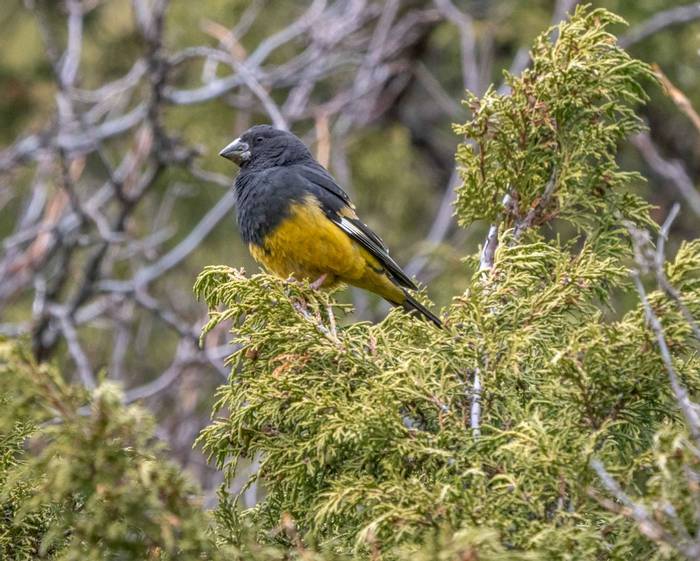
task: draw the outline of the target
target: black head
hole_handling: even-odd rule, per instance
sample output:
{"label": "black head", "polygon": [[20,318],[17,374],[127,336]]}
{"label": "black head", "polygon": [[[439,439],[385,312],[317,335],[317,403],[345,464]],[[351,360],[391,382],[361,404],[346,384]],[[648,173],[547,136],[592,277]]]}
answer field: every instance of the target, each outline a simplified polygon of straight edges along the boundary
{"label": "black head", "polygon": [[292,133],[275,128],[269,125],[256,125],[248,130],[224,148],[218,155],[231,160],[243,168],[252,168],[259,169],[293,163],[311,158],[311,154],[301,140]]}

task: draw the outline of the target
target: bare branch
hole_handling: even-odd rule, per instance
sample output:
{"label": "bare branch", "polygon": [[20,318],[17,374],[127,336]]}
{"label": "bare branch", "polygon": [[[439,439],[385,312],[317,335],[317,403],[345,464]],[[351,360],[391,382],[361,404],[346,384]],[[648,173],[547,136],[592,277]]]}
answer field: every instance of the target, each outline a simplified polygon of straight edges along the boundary
{"label": "bare branch", "polygon": [[463,82],[465,89],[475,93],[479,92],[479,69],[477,60],[475,34],[472,17],[466,13],[461,11],[453,4],[451,0],[434,0],[437,7],[444,16],[458,28],[460,36],[461,57]]}
{"label": "bare branch", "polygon": [[244,82],[253,93],[260,101],[271,119],[274,126],[280,129],[286,130],[290,129],[278,106],[257,80],[253,72],[248,69],[246,65],[235,60],[231,59],[233,65]]}
{"label": "bare branch", "polygon": [[145,286],[178,264],[197,248],[201,242],[231,211],[235,202],[235,193],[231,190],[225,193],[183,240],[170,251],[153,264],[139,271],[134,280],[136,286]]}
{"label": "bare branch", "polygon": [[119,95],[135,87],[146,73],[147,65],[143,59],[137,59],[130,70],[124,76],[97,88],[92,90],[73,88],[70,93],[79,101],[87,103],[95,103],[102,102],[107,98]]}
{"label": "bare branch", "polygon": [[491,224],[480,255],[480,270],[485,272],[493,269],[495,258],[495,253],[498,246],[498,241],[499,225],[495,223]]}
{"label": "bare branch", "polygon": [[700,2],[671,8],[656,13],[650,18],[620,38],[618,43],[624,48],[628,48],[654,34],[664,30],[672,26],[679,25],[700,19]]}
{"label": "bare branch", "polygon": [[660,230],[657,245],[655,264],[655,270],[658,284],[666,294],[674,300],[683,314],[684,318],[691,328],[697,340],[700,341],[700,327],[683,301],[681,295],[676,288],[672,286],[665,273],[664,266],[666,260],[665,253],[665,242],[667,241],[670,229],[680,210],[680,205],[675,203]]}
{"label": "bare branch", "polygon": [[606,489],[623,505],[628,509],[622,513],[629,514],[637,523],[640,531],[648,538],[656,542],[662,541],[669,542],[673,542],[673,537],[665,531],[663,527],[653,519],[651,515],[645,507],[635,502],[623,491],[618,483],[607,471],[601,462],[594,458],[591,462],[591,466],[597,473]]}
{"label": "bare branch", "polygon": [[671,353],[666,342],[662,324],[654,312],[647,298],[645,291],[638,274],[633,274],[633,279],[643,305],[646,317],[654,333],[660,352],[663,363],[667,372],[672,389],[678,405],[685,418],[687,424],[691,435],[696,444],[700,443],[700,418],[697,405],[692,402],[686,389],[679,380],[678,375],[674,367]]}
{"label": "bare branch", "polygon": [[252,53],[247,62],[252,67],[258,67],[278,48],[301,35],[314,25],[327,5],[327,0],[314,0],[310,6],[297,20],[286,27],[281,31],[267,38],[259,44],[254,53]]}
{"label": "bare branch", "polygon": [[481,395],[482,389],[479,368],[475,368],[474,372],[472,390],[470,416],[470,425],[472,432],[473,439],[478,439],[481,434],[480,428],[481,416]]}
{"label": "bare branch", "polygon": [[661,82],[667,94],[680,110],[689,118],[696,130],[700,133],[700,115],[697,113],[692,104],[685,94],[672,83],[670,79],[666,76],[658,65],[653,65],[654,72]]}
{"label": "bare branch", "polygon": [[85,387],[92,390],[96,387],[96,382],[93,371],[88,358],[83,349],[79,341],[77,333],[71,319],[68,316],[67,310],[58,308],[51,311],[52,315],[58,319],[62,331],[67,344],[69,352],[75,363],[81,381]]}
{"label": "bare branch", "polygon": [[[449,181],[442,198],[440,205],[426,237],[425,242],[428,247],[434,247],[442,243],[446,237],[453,223],[453,205],[456,198],[456,190],[459,180],[459,174],[455,167],[452,173]],[[410,276],[419,276],[427,265],[429,260],[429,256],[424,254],[414,257],[405,269]]]}
{"label": "bare branch", "polygon": [[60,63],[60,79],[65,87],[71,87],[75,82],[79,66],[82,46],[83,16],[82,8],[80,0],[66,0],[66,7],[69,15],[68,20],[68,45]]}
{"label": "bare branch", "polygon": [[696,215],[700,217],[700,194],[696,189],[694,184],[681,162],[677,160],[668,160],[663,157],[648,133],[640,133],[630,138],[631,142],[639,151],[653,172],[673,184],[685,200]]}

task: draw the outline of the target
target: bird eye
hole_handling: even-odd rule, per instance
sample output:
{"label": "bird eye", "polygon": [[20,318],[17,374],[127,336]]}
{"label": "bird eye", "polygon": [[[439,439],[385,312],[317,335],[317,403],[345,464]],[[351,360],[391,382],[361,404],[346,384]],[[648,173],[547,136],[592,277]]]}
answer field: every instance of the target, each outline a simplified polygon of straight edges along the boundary
{"label": "bird eye", "polygon": [[259,144],[260,143],[264,141],[263,137],[258,137],[255,139],[255,143]]}

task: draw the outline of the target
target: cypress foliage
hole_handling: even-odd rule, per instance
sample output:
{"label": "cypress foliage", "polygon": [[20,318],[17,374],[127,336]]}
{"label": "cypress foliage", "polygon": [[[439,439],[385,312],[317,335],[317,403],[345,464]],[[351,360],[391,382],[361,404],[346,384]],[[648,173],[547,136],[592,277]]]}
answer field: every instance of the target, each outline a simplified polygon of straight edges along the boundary
{"label": "cypress foliage", "polygon": [[[608,560],[692,558],[700,490],[695,472],[700,461],[692,400],[700,387],[692,317],[700,315],[700,242],[684,243],[671,263],[661,264],[643,234],[654,229],[646,202],[628,190],[634,175],[621,170],[615,161],[616,144],[642,127],[633,110],[645,97],[640,82],[652,79],[648,67],[624,53],[605,29],[620,20],[606,11],[580,7],[570,21],[559,26],[556,44],[546,32],[534,43],[532,66],[519,77],[507,75],[508,95],[490,89],[481,99],[470,95],[471,120],[455,129],[465,139],[457,154],[461,177],[455,214],[463,227],[484,219],[491,227],[481,252],[464,260],[473,272],[469,287],[443,311],[446,329],[440,330],[394,309],[380,325],[344,321],[348,308],[307,285],[221,266],[206,268],[197,279],[194,291],[212,310],[203,334],[232,319],[231,380],[219,389],[214,419],[198,441],[226,476],[213,517],[199,506],[195,491],[152,440],[152,421],[140,408],[122,405],[119,390],[107,382],[91,396],[66,384],[52,368],[36,365],[18,345],[0,341],[0,559],[299,559],[325,561],[359,559],[516,561],[521,560]],[[250,481],[264,486],[264,498],[252,509],[242,510],[227,490],[241,459],[258,460],[260,468]],[[629,269],[633,264],[664,279],[666,289],[643,293],[627,313],[611,314],[613,292],[635,293]],[[690,393],[679,409],[678,386]],[[668,347],[668,358],[658,351],[661,342]]]}
{"label": "cypress foliage", "polygon": [[64,561],[174,559],[227,559],[225,549],[216,547],[210,528],[213,521],[198,501],[195,487],[184,478],[179,467],[163,459],[162,449],[153,443],[152,418],[139,407],[123,407],[119,390],[112,384],[104,384],[88,397],[74,386],[66,385],[54,369],[37,365],[22,347],[10,342],[0,342],[0,560],[32,560],[48,558]]}
{"label": "cypress foliage", "polygon": [[[342,313],[330,296],[263,275],[246,276],[242,271],[216,266],[201,273],[194,290],[214,310],[206,331],[224,319],[234,319],[234,341],[241,348],[232,357],[232,382],[220,390],[217,411],[223,412],[199,439],[218,466],[232,476],[239,458],[260,458],[258,477],[268,492],[261,503],[240,517],[261,530],[259,538],[293,546],[288,534],[273,531],[286,520],[305,543],[362,555],[380,552],[390,558],[401,552],[429,551],[440,535],[493,533],[510,554],[527,553],[550,559],[650,559],[659,554],[653,544],[641,538],[633,522],[606,509],[590,492],[598,480],[589,463],[595,456],[625,484],[646,493],[657,430],[678,425],[678,411],[641,304],[614,322],[605,318],[613,290],[632,290],[628,268],[634,257],[629,228],[652,228],[648,204],[625,187],[637,175],[622,171],[614,158],[618,142],[643,127],[633,109],[646,98],[639,82],[651,79],[650,69],[621,50],[605,28],[621,20],[606,11],[580,8],[569,22],[560,25],[555,45],[546,32],[534,42],[532,67],[519,77],[506,75],[509,95],[490,90],[480,99],[470,95],[471,120],[455,129],[465,140],[457,154],[462,180],[455,211],[464,227],[481,218],[490,221],[492,230],[481,254],[468,260],[474,270],[470,287],[447,308],[444,332],[395,311],[380,325],[356,324],[336,328],[335,313]],[[694,392],[700,382],[696,357],[689,351],[690,328],[671,301],[658,291],[649,297],[663,323],[683,382]],[[696,287],[698,244],[685,245],[669,268],[672,285],[685,289],[685,304],[695,316],[700,310]],[[544,227],[555,221],[563,235],[552,237]]]}

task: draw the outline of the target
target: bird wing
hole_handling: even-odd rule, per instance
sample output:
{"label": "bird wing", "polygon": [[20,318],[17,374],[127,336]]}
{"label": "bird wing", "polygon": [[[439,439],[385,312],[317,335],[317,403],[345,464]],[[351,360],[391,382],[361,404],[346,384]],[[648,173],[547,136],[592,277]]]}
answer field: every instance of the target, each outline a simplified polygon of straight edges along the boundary
{"label": "bird wing", "polygon": [[335,214],[330,216],[331,220],[338,225],[341,229],[379,261],[393,279],[401,286],[414,290],[418,288],[414,283],[389,254],[389,250],[384,245],[381,239],[366,225],[356,218],[340,215],[342,214]]}
{"label": "bird wing", "polygon": [[354,206],[350,199],[349,195],[341,188],[327,170],[315,161],[294,167],[298,168],[296,171],[307,181],[321,188],[330,194],[340,199],[344,204],[354,209]]}
{"label": "bird wing", "polygon": [[358,218],[354,210],[354,206],[346,192],[338,185],[330,174],[319,165],[312,165],[306,164],[298,167],[298,175],[309,184],[309,189],[319,201],[326,215],[344,232],[372,255],[385,269],[397,284],[406,288],[413,289],[417,288],[415,284],[389,254],[389,250],[381,238]]}

